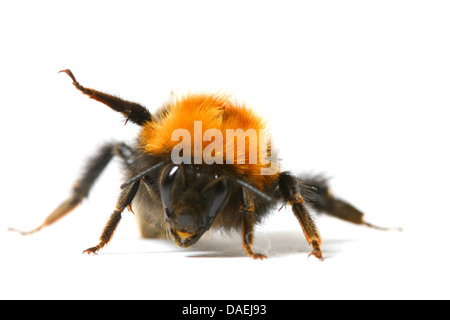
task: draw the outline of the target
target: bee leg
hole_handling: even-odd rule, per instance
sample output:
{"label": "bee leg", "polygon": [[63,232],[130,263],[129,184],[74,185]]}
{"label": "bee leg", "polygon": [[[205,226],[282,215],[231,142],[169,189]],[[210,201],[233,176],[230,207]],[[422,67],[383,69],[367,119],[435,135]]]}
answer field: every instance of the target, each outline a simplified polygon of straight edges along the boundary
{"label": "bee leg", "polygon": [[86,166],[85,171],[81,178],[74,184],[71,196],[57,207],[45,220],[40,226],[30,231],[21,231],[11,228],[9,230],[18,232],[24,235],[28,235],[38,231],[47,226],[52,224],[69,213],[79,205],[83,199],[87,197],[92,186],[101,173],[114,155],[114,143],[110,143],[103,146],[95,156],[89,160]]}
{"label": "bee leg", "polygon": [[303,177],[302,182],[304,185],[312,187],[313,195],[308,200],[316,210],[324,212],[329,215],[343,220],[349,222],[360,225],[363,225],[380,230],[393,230],[395,229],[401,231],[401,228],[389,228],[377,226],[367,222],[364,219],[364,214],[359,210],[349,203],[334,196],[329,189],[326,179],[316,176],[314,177]]}
{"label": "bee leg", "polygon": [[120,195],[115,209],[105,227],[101,235],[99,244],[93,247],[87,249],[83,251],[83,253],[94,254],[99,250],[105,246],[111,239],[120,221],[123,210],[131,203],[137,192],[140,184],[140,180],[138,180],[127,187],[122,191]]}
{"label": "bee leg", "polygon": [[124,143],[117,143],[114,147],[114,155],[118,156],[122,161],[124,165],[126,170],[127,170],[132,174],[133,174],[131,168],[134,162],[135,162],[136,156],[135,150],[134,150],[126,144]]}
{"label": "bee leg", "polygon": [[[161,228],[155,225],[137,212],[136,213],[138,220],[138,226],[140,230],[142,237],[147,238],[166,238],[166,235]],[[123,143],[121,143],[116,145],[115,152],[123,161],[126,170],[128,170],[130,176],[133,176],[137,173],[133,171],[132,166],[136,159],[136,154],[135,150]],[[141,179],[143,186],[147,189],[149,193],[153,194],[159,192],[154,188],[155,184],[148,175]],[[128,207],[131,212],[135,214],[131,205],[131,203]]]}
{"label": "bee leg", "polygon": [[75,87],[80,91],[85,94],[89,96],[90,98],[105,104],[115,111],[122,113],[126,117],[126,121],[125,123],[129,120],[141,126],[145,123],[152,120],[150,112],[143,106],[137,103],[124,100],[118,97],[95,90],[90,88],[86,88],[79,84],[72,72],[68,69],[59,71],[67,74],[72,80]]}
{"label": "bee leg", "polygon": [[321,240],[319,232],[312,217],[309,212],[306,206],[303,198],[296,178],[287,172],[282,172],[279,177],[279,188],[282,199],[284,201],[292,206],[293,212],[300,223],[306,238],[309,244],[313,249],[309,256],[313,255],[320,260],[323,260],[321,249]]}
{"label": "bee leg", "polygon": [[254,232],[254,224],[251,212],[248,212],[243,215],[242,224],[242,239],[243,247],[248,256],[254,259],[262,259],[260,260],[267,258],[267,256],[263,254],[257,253],[254,252],[252,248]]}
{"label": "bee leg", "polygon": [[255,208],[254,206],[254,202],[250,195],[242,188],[243,194],[243,200],[244,204],[242,206],[240,210],[240,214],[242,217],[242,241],[243,247],[248,256],[254,259],[264,259],[268,256],[259,253],[255,253],[252,248],[254,237],[254,221],[253,217]]}

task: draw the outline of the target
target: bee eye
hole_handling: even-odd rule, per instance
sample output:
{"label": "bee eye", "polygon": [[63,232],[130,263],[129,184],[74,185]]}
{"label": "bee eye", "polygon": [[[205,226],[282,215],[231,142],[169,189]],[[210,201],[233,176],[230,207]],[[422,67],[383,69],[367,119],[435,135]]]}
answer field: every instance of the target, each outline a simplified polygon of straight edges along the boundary
{"label": "bee eye", "polygon": [[216,179],[217,183],[214,184],[214,194],[213,198],[208,214],[209,218],[211,219],[215,218],[222,209],[228,197],[229,193],[229,185],[226,179]]}
{"label": "bee eye", "polygon": [[168,166],[164,171],[162,177],[161,183],[160,186],[160,190],[162,202],[165,208],[167,209],[169,208],[172,191],[176,176],[178,172],[179,168],[178,166]]}

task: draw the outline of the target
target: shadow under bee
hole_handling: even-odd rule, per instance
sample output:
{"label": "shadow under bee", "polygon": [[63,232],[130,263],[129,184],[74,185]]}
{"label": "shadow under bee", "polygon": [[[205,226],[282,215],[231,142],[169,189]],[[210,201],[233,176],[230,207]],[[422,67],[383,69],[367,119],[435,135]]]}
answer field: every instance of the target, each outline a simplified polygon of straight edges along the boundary
{"label": "shadow under bee", "polygon": [[[309,254],[310,251],[308,243],[304,241],[299,233],[294,231],[290,232],[274,231],[269,232],[257,232],[254,247],[260,252],[272,258],[281,257],[302,253]],[[241,249],[241,241],[238,235],[218,234],[209,235],[200,241],[194,246],[187,249],[190,253],[186,256],[192,258],[235,258],[246,257],[246,255]],[[324,249],[324,258],[330,258],[340,251],[338,248],[339,244],[351,242],[351,239],[324,239],[325,248]]]}

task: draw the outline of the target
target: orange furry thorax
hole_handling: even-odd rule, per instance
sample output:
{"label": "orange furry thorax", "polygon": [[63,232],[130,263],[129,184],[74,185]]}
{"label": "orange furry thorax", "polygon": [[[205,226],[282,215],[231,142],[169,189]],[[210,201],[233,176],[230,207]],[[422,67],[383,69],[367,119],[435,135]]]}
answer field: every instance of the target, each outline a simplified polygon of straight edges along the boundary
{"label": "orange furry thorax", "polygon": [[[145,153],[166,158],[171,156],[172,151],[180,142],[180,137],[174,136],[174,132],[182,131],[189,134],[191,141],[182,141],[191,145],[191,163],[195,163],[194,155],[204,154],[209,152],[225,164],[230,164],[230,159],[234,160],[232,165],[238,173],[248,176],[262,188],[266,183],[267,178],[259,177],[261,169],[269,167],[268,160],[271,155],[270,140],[262,141],[262,139],[267,139],[268,135],[266,122],[243,104],[232,100],[225,94],[188,94],[180,98],[174,99],[161,108],[152,121],[145,123],[139,137],[140,148]],[[232,131],[237,132],[256,133],[256,139],[252,140],[248,135],[245,139],[245,148],[238,148],[236,139],[227,139]],[[208,129],[214,129],[216,133],[221,133],[223,142],[217,141],[213,138],[208,138],[205,132],[213,132]],[[216,148],[211,151],[211,146],[214,141]],[[251,156],[256,154],[256,161],[252,161]],[[200,145],[195,139],[201,139]],[[274,174],[278,171],[274,168]],[[201,128],[199,133],[199,123]],[[205,164],[204,160],[200,163]]]}

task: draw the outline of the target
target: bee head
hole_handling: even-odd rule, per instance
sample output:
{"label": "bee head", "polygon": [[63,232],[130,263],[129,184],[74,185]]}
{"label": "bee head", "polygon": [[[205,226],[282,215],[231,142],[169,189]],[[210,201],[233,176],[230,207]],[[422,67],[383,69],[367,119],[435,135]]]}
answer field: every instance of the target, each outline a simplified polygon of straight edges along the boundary
{"label": "bee head", "polygon": [[160,186],[161,199],[165,209],[165,219],[168,224],[168,229],[176,244],[182,247],[188,247],[196,243],[200,238],[210,227],[214,220],[221,211],[227,202],[230,191],[229,184],[226,178],[213,173],[207,168],[200,166],[179,164],[179,165],[169,164],[163,171]]}

